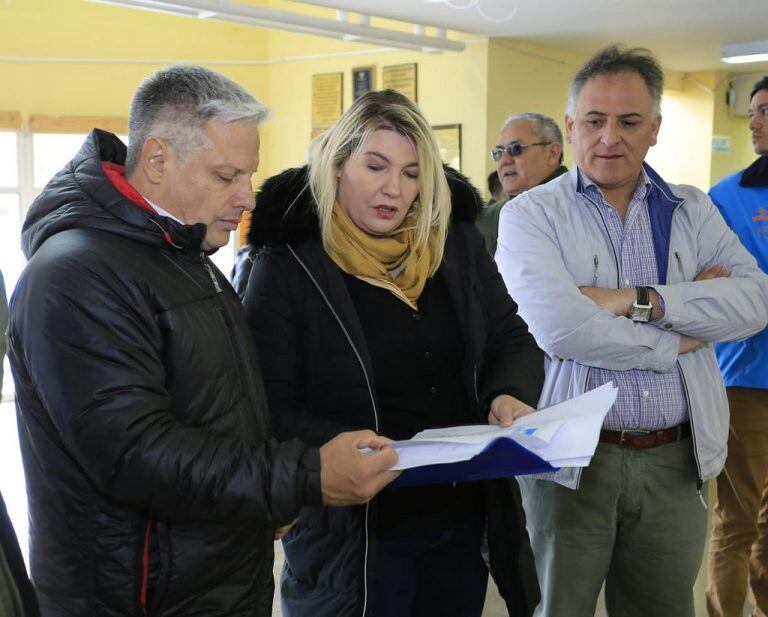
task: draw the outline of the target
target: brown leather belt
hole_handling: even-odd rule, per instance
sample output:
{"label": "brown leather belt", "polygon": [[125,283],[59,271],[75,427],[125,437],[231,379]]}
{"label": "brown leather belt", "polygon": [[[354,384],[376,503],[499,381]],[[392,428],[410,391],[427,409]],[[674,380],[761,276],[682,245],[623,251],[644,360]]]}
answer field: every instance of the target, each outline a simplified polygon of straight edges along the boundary
{"label": "brown leather belt", "polygon": [[615,444],[624,447],[634,449],[645,449],[652,448],[671,443],[675,443],[692,435],[690,422],[686,422],[670,428],[653,431],[627,429],[620,431],[600,430],[599,442]]}

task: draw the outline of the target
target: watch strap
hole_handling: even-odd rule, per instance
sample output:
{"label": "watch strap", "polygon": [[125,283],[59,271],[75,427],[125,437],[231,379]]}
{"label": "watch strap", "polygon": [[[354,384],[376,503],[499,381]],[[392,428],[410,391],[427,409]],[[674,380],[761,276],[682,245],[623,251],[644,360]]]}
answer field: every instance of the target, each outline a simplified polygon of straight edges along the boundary
{"label": "watch strap", "polygon": [[646,307],[650,305],[650,292],[649,287],[645,286],[636,287],[637,296],[636,305]]}

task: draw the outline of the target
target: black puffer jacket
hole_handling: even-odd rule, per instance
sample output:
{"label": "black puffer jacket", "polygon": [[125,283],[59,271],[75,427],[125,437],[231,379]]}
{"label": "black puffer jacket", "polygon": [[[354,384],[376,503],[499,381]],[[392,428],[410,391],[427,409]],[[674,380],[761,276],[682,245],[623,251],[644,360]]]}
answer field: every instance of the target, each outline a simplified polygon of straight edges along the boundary
{"label": "black puffer jacket", "polygon": [[[245,311],[262,360],[266,387],[277,436],[301,438],[318,446],[345,429],[378,428],[377,414],[386,413],[379,408],[365,336],[341,272],[322,247],[315,207],[308,189],[306,168],[289,170],[267,181],[258,195],[249,236],[253,265],[244,300]],[[465,350],[462,378],[469,400],[474,402],[478,422],[484,422],[490,397],[505,391],[534,406],[543,383],[543,356],[519,316],[473,222],[482,200],[464,176],[447,169],[452,195],[452,217],[443,262],[436,275],[444,278],[462,327]],[[336,509],[319,507],[303,509],[297,524],[284,540],[286,560],[281,589],[284,615],[322,617],[362,616],[371,613],[367,593],[375,563],[375,534],[371,533],[377,500],[366,507]],[[492,573],[512,615],[531,615],[540,597],[517,484],[513,479],[484,482]]]}
{"label": "black puffer jacket", "polygon": [[[272,440],[260,372],[237,296],[199,248],[205,225],[183,226],[139,208],[118,191],[101,170],[103,160],[123,164],[126,148],[112,135],[95,130],[72,162],[50,182],[31,208],[23,230],[23,247],[30,260],[19,282],[11,307],[10,354],[18,399],[19,429],[29,497],[32,578],[45,616],[238,616],[271,615],[273,529],[295,518],[301,506],[320,503],[319,455],[298,441],[278,444]],[[142,587],[147,586],[147,614],[141,606]]]}

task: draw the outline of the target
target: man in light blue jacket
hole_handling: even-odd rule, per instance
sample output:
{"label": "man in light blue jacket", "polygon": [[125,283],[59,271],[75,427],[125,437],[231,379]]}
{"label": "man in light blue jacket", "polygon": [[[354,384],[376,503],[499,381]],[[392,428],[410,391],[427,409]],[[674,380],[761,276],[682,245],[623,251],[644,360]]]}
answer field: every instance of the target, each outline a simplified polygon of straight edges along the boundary
{"label": "man in light blue jacket", "polygon": [[711,342],[749,337],[768,323],[768,279],[728,227],[707,196],[691,186],[670,186],[643,160],[659,134],[663,71],[649,51],[613,46],[600,50],[576,75],[569,90],[566,131],[577,168],[549,183],[526,192],[502,210],[496,259],[510,292],[540,346],[546,353],[546,380],[539,406],[546,407],[612,380],[619,390],[617,401],[606,417],[595,456],[586,470],[569,468],[547,477],[522,480],[521,485],[543,598],[536,614],[551,617],[592,617],[602,584],[606,582],[606,602],[610,616],[694,617],[692,587],[700,566],[706,534],[706,481],[719,473],[725,460],[728,431],[728,403]]}

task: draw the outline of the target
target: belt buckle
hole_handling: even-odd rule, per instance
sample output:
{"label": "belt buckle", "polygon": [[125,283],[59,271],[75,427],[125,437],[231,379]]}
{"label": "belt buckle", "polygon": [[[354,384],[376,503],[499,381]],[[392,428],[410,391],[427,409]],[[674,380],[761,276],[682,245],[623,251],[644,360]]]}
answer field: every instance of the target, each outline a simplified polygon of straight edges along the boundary
{"label": "belt buckle", "polygon": [[626,436],[636,435],[643,436],[651,434],[654,431],[639,429],[621,429],[620,434],[618,446],[621,447],[629,447],[626,443]]}

